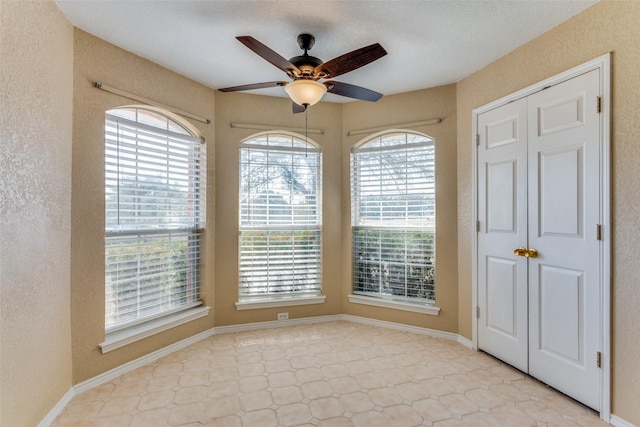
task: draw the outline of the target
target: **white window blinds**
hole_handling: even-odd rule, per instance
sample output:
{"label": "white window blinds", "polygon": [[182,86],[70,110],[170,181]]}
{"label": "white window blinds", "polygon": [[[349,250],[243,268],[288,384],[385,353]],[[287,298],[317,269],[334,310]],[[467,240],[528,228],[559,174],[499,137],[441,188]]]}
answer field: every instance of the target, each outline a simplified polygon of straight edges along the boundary
{"label": "white window blinds", "polygon": [[200,239],[201,230],[204,226],[204,175],[205,167],[204,144],[174,121],[155,112],[132,108],[109,111],[106,116],[105,129],[105,228],[106,295],[105,325],[108,332],[140,323],[201,304],[199,295]]}
{"label": "white window blinds", "polygon": [[434,277],[435,267],[435,146],[433,140],[423,135],[410,133],[392,133],[378,136],[352,150],[351,162],[353,277],[353,293],[409,301],[424,300],[431,301],[435,299]]}
{"label": "white window blinds", "polygon": [[242,143],[240,150],[240,176],[239,301],[266,300],[319,295],[321,291],[321,154],[320,149],[292,135],[268,133],[258,136]]}

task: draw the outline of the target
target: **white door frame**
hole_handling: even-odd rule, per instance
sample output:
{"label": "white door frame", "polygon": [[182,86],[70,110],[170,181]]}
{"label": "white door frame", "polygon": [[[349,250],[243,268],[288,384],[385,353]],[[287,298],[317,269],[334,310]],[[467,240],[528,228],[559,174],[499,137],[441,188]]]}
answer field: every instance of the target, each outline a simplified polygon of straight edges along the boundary
{"label": "white door frame", "polygon": [[600,259],[602,288],[601,295],[601,309],[602,317],[600,322],[602,341],[602,365],[600,418],[606,422],[610,421],[611,415],[610,396],[611,392],[610,375],[610,368],[611,350],[610,346],[611,306],[611,228],[610,201],[611,194],[610,143],[610,54],[608,53],[588,62],[575,67],[473,110],[472,115],[472,174],[472,270],[472,348],[478,350],[478,321],[476,315],[476,308],[478,304],[478,290],[477,265],[478,247],[476,225],[478,220],[477,167],[477,153],[476,136],[478,132],[477,124],[479,115],[495,108],[524,97],[577,76],[596,69],[600,69],[601,103],[601,158],[602,176],[600,194],[603,203],[602,210],[602,221],[603,225],[602,236],[603,251]]}

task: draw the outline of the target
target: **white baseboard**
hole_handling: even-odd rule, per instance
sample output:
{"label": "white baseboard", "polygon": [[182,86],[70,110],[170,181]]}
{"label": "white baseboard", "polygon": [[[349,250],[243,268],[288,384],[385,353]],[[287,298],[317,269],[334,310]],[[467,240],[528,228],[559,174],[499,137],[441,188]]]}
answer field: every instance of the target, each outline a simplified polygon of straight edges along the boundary
{"label": "white baseboard", "polygon": [[[457,334],[420,327],[350,315],[340,314],[276,321],[261,322],[215,327],[131,361],[73,386],[60,400],[40,423],[37,427],[49,427],[65,408],[65,407],[76,395],[112,380],[128,372],[153,362],[174,352],[217,334],[284,327],[342,320],[435,337],[454,341],[471,348],[471,341]],[[616,417],[612,415],[612,425],[623,427],[636,427]],[[613,424],[613,418],[617,419],[618,424]]]}
{"label": "white baseboard", "polygon": [[37,427],[48,427],[54,422],[57,417],[65,408],[68,403],[74,398],[76,394],[73,387],[68,390],[58,402],[40,422]]}
{"label": "white baseboard", "polygon": [[610,419],[610,425],[611,425],[615,427],[636,427],[635,425],[624,420],[615,415],[612,415]]}
{"label": "white baseboard", "polygon": [[424,335],[456,341],[458,340],[459,336],[453,333],[440,331],[432,329],[409,325],[386,321],[384,321],[368,318],[343,314],[341,316],[342,320],[365,324],[402,331]]}
{"label": "white baseboard", "polygon": [[470,349],[473,349],[473,341],[464,337],[460,335],[458,335],[457,338],[458,343],[459,343]]}
{"label": "white baseboard", "polygon": [[328,315],[324,316],[310,317],[284,320],[280,320],[261,322],[250,323],[215,327],[215,334],[229,333],[265,329],[284,327],[333,321],[342,320],[342,315]]}

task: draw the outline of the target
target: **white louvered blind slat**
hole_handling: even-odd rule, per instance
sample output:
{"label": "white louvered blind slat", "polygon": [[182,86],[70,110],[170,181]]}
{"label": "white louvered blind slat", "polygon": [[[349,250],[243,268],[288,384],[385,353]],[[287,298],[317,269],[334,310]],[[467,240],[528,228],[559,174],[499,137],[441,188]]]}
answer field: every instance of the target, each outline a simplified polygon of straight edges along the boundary
{"label": "white louvered blind slat", "polygon": [[240,226],[239,247],[240,257],[239,274],[240,278],[239,301],[266,300],[321,294],[321,205],[320,200],[321,172],[321,151],[313,145],[290,135],[268,134],[243,142],[240,149]]}
{"label": "white louvered blind slat", "polygon": [[351,150],[352,241],[353,293],[404,301],[435,300],[435,145],[433,140],[423,135],[407,133],[382,134]]}
{"label": "white louvered blind slat", "polygon": [[200,175],[205,169],[204,143],[186,132],[180,133],[180,125],[167,118],[156,126],[143,123],[158,123],[160,115],[140,109],[124,109],[107,112],[105,124],[105,233],[106,290],[105,321],[107,333],[202,304],[199,293],[200,276],[201,232],[204,226],[204,183]]}

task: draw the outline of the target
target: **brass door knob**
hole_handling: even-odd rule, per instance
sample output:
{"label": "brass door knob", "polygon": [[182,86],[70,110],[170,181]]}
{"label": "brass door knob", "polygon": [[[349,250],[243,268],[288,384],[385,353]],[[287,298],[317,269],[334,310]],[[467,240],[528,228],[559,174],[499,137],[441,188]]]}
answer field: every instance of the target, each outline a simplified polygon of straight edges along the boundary
{"label": "brass door knob", "polygon": [[528,256],[527,253],[527,249],[523,247],[520,247],[514,250],[514,255],[521,256]]}
{"label": "brass door knob", "polygon": [[521,256],[529,258],[536,258],[538,257],[538,253],[536,249],[527,249],[523,247],[518,248],[514,250],[514,255]]}

